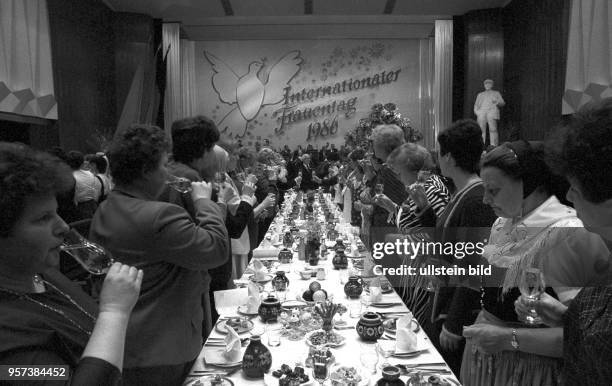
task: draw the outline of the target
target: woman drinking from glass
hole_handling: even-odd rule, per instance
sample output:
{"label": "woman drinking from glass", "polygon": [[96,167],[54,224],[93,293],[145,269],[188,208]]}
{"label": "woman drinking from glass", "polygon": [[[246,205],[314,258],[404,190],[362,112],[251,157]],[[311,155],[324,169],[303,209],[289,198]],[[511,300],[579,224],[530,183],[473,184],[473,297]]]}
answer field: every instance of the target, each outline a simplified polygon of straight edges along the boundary
{"label": "woman drinking from glass", "polygon": [[120,383],[126,331],[131,311],[138,297],[143,271],[116,262],[110,267],[103,285],[98,305],[76,285],[54,268],[58,264],[60,248],[69,226],[56,214],[57,206],[55,194],[71,187],[71,171],[60,160],[48,154],[35,151],[24,145],[0,143],[0,246],[0,365],[33,365],[46,366],[63,365],[68,366],[66,385],[112,385]]}

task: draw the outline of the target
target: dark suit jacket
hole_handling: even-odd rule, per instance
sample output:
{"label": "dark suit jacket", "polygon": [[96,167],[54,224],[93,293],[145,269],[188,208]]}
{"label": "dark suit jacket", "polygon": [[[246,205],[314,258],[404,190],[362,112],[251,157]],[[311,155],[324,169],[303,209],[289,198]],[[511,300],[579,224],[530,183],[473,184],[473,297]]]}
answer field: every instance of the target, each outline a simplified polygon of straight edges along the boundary
{"label": "dark suit jacket", "polygon": [[125,368],[144,367],[181,364],[195,359],[201,349],[203,315],[201,301],[204,289],[203,271],[223,264],[228,256],[228,237],[221,211],[217,204],[208,199],[199,199],[194,204],[196,212],[197,224],[182,207],[164,202],[144,200],[122,192],[116,188],[101,205],[95,215],[91,224],[90,239],[101,244],[110,251],[117,260],[130,265],[136,265],[145,271],[139,299],[131,316],[126,339]]}
{"label": "dark suit jacket", "polygon": [[310,167],[308,168],[305,167],[304,164],[301,164],[299,169],[302,173],[302,181],[300,185],[300,189],[304,191],[317,189],[318,185],[317,183],[312,180],[312,171],[315,170],[313,165],[311,161]]}

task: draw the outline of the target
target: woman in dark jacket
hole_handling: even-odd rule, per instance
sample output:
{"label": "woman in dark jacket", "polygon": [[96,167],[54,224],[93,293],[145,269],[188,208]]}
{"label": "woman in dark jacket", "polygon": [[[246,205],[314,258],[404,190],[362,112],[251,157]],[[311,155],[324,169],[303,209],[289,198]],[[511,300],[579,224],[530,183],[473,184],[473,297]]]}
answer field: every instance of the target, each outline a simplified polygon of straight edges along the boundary
{"label": "woman in dark jacket", "polygon": [[[0,276],[0,365],[15,366],[69,366],[64,383],[72,385],[115,385],[121,382],[126,331],[130,314],[139,294],[143,273],[135,268],[116,263],[110,268],[101,291],[99,306],[75,284],[71,282],[55,268],[59,261],[59,249],[68,226],[56,213],[57,205],[55,194],[70,188],[71,171],[57,158],[33,150],[23,145],[0,143],[0,214]],[[33,381],[32,384],[40,385],[44,381]]]}

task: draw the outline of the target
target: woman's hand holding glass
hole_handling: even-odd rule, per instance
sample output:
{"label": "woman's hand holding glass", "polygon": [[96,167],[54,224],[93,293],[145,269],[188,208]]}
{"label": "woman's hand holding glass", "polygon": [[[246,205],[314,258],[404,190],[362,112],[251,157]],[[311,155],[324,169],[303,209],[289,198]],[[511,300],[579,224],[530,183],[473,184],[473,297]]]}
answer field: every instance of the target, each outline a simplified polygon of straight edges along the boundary
{"label": "woman's hand holding glass", "polygon": [[375,204],[383,208],[388,212],[390,213],[394,213],[395,211],[395,203],[387,196],[383,193],[384,194],[377,194],[373,199],[374,204]]}
{"label": "woman's hand holding glass", "polygon": [[143,277],[143,271],[125,264],[115,262],[110,268],[104,281],[100,295],[99,312],[107,312],[129,316],[138,299]]}
{"label": "woman's hand holding glass", "polygon": [[234,193],[233,189],[230,184],[226,183],[228,182],[223,182],[218,185],[218,199],[219,203],[227,203],[234,197]]}
{"label": "woman's hand holding glass", "polygon": [[212,195],[213,188],[211,183],[203,182],[192,182],[191,185],[192,189],[191,192],[191,196],[194,202],[199,199],[204,198],[210,199]]}
{"label": "woman's hand holding glass", "polygon": [[419,209],[422,210],[428,206],[429,204],[424,185],[420,183],[416,183],[411,185],[408,189],[408,193],[411,198]]}
{"label": "woman's hand holding glass", "polygon": [[534,307],[535,303],[540,300],[541,295],[545,292],[545,286],[543,274],[538,268],[527,268],[522,272],[519,287],[522,295],[531,307],[530,311],[525,317],[525,323],[531,325],[536,325],[542,323],[542,321]]}
{"label": "woman's hand holding glass", "polygon": [[563,316],[567,310],[568,307],[553,297],[546,293],[542,293],[539,300],[535,301],[530,300],[521,295],[515,302],[515,310],[520,320],[526,320],[527,315],[531,315],[531,312],[534,308],[541,319],[541,322],[551,327],[559,327],[563,325]]}
{"label": "woman's hand holding glass", "polygon": [[251,196],[253,195],[256,189],[256,185],[250,182],[246,182],[243,184],[242,191],[242,195]]}

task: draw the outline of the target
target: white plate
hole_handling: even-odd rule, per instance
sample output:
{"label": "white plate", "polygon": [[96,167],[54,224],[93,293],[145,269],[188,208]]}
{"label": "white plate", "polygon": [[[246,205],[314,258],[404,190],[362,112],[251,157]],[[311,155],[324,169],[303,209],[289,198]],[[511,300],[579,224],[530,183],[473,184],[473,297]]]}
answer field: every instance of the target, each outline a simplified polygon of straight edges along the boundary
{"label": "white plate", "polygon": [[[246,321],[248,327],[244,327],[234,328],[235,332],[239,334],[245,333],[252,330],[254,326],[253,322],[249,320]],[[226,325],[227,320],[223,320],[216,323],[215,328],[219,333],[223,334],[227,334]]]}
{"label": "white plate", "polygon": [[213,367],[226,368],[231,368],[236,367],[242,364],[242,361],[238,361],[240,362],[224,363],[210,363],[209,365]]}
{"label": "white plate", "polygon": [[254,278],[254,274],[252,274],[249,278],[250,281],[260,284],[265,284],[271,281],[273,277],[271,274],[265,274],[264,279],[257,280]]}
{"label": "white plate", "polygon": [[425,337],[421,335],[417,335],[417,342],[416,346],[414,350],[408,351],[403,351],[392,354],[393,357],[402,358],[407,358],[417,356],[426,351],[431,347],[431,342]]}

